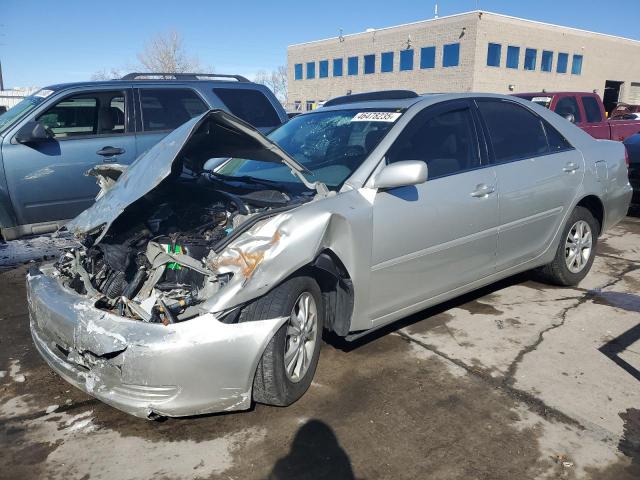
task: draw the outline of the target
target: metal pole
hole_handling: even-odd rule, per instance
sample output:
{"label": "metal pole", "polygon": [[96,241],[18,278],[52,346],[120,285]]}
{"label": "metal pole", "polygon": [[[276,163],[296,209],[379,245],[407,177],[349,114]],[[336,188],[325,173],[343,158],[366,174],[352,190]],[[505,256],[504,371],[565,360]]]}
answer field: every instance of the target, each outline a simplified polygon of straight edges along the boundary
{"label": "metal pole", "polygon": [[2,65],[0,60],[0,91],[3,91],[4,89],[3,79],[2,72]]}

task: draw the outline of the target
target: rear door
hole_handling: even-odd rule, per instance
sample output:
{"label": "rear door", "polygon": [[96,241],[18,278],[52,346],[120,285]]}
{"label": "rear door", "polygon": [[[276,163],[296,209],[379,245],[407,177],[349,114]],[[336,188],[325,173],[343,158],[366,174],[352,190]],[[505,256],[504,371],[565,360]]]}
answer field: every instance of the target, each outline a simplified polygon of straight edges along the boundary
{"label": "rear door", "polygon": [[538,256],[549,246],[566,212],[576,195],[584,174],[584,163],[581,153],[572,147],[560,132],[532,111],[518,103],[500,99],[479,99],[477,103],[490,145],[491,157],[496,172],[500,207],[497,258],[497,270],[503,270],[521,264]]}
{"label": "rear door", "polygon": [[601,107],[601,103],[593,96],[590,95],[586,96],[581,96],[580,98],[585,116],[584,122],[578,124],[578,126],[595,138],[602,139],[609,139],[611,134],[609,125],[605,118]]}
{"label": "rear door", "polygon": [[129,163],[136,158],[136,147],[131,114],[131,89],[112,89],[106,90],[85,91],[65,96],[35,118],[52,133],[53,138],[49,141],[26,145],[17,143],[12,137],[4,139],[3,156],[5,172],[10,196],[20,225],[60,221],[72,218],[91,205],[98,191],[95,178],[85,176],[85,172],[94,166],[106,162]]}
{"label": "rear door", "polygon": [[138,113],[137,130],[136,138],[139,155],[148,150],[170,132],[190,119],[203,113],[209,108],[199,94],[193,88],[170,86],[150,86],[135,89],[136,104]]}
{"label": "rear door", "polygon": [[472,104],[466,100],[458,100],[429,107],[416,115],[397,138],[386,156],[387,163],[406,160],[424,160],[428,166],[428,180],[424,184],[378,191],[373,201],[373,233],[370,300],[371,316],[374,323],[385,323],[388,316],[474,281],[493,272],[496,253],[498,209],[494,168],[484,163],[477,136],[479,127]]}

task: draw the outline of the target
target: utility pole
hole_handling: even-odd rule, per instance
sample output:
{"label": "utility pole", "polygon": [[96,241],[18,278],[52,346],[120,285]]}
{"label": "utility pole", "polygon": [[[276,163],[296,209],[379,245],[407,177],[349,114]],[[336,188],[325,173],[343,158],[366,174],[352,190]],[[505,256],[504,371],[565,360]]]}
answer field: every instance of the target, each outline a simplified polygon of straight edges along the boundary
{"label": "utility pole", "polygon": [[3,77],[2,72],[2,65],[0,60],[0,91],[3,91],[4,89]]}

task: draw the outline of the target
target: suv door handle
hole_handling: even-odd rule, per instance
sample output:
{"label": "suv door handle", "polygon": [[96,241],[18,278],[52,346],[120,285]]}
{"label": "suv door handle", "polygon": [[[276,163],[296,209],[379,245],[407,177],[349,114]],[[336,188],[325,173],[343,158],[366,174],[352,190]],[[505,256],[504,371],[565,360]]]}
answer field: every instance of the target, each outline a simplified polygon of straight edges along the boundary
{"label": "suv door handle", "polygon": [[484,184],[478,184],[473,192],[470,193],[471,196],[477,198],[482,198],[486,197],[491,194],[495,191],[495,188],[492,186]]}
{"label": "suv door handle", "polygon": [[573,162],[568,162],[563,169],[564,172],[568,173],[572,173],[576,171],[580,168],[579,165]]}
{"label": "suv door handle", "polygon": [[99,155],[107,157],[123,154],[125,153],[125,149],[116,147],[108,146],[106,146],[96,152]]}

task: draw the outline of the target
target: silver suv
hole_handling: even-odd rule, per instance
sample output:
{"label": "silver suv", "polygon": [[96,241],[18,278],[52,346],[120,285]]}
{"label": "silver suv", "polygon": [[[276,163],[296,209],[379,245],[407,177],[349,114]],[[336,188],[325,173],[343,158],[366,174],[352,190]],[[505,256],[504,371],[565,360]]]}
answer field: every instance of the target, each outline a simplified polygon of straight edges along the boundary
{"label": "silver suv", "polygon": [[556,285],[576,285],[592,266],[598,235],[624,217],[631,195],[623,144],[596,140],[553,112],[528,101],[499,95],[452,94],[419,96],[404,90],[338,97],[316,111],[298,116],[265,137],[242,120],[220,110],[210,110],[175,130],[127,169],[113,187],[108,181],[101,199],[67,226],[84,244],[65,253],[59,261],[29,272],[28,286],[32,336],[39,351],[55,371],[81,389],[122,410],[141,417],[176,416],[248,408],[253,401],[287,406],[302,396],[311,383],[319,357],[322,330],[352,339],[420,310],[521,271],[538,268]]}

